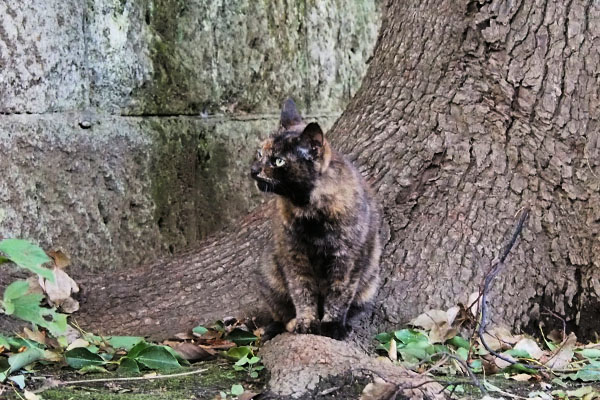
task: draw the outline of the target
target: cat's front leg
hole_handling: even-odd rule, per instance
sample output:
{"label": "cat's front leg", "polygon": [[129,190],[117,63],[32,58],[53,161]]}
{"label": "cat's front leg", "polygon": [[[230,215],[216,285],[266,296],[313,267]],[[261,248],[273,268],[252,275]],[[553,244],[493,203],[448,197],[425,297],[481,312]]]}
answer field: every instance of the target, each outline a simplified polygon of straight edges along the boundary
{"label": "cat's front leg", "polygon": [[326,296],[324,306],[324,314],[321,323],[321,334],[336,339],[340,340],[345,338],[349,332],[349,328],[346,323],[346,319],[347,313],[354,298],[359,282],[359,278],[353,269],[353,263],[350,257],[336,257],[330,267],[329,280],[329,289]]}
{"label": "cat's front leg", "polygon": [[287,330],[291,332],[302,333],[319,333],[318,304],[318,286],[310,265],[308,258],[302,254],[292,251],[285,255],[287,265],[283,269],[285,275],[290,296],[294,305],[296,313],[296,317],[287,323]]}

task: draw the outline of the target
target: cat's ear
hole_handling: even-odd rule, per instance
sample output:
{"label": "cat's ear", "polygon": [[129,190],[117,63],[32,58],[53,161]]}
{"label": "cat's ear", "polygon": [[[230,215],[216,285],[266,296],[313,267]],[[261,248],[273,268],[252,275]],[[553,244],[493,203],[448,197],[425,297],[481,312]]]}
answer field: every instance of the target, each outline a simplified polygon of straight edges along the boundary
{"label": "cat's ear", "polygon": [[307,140],[313,150],[314,149],[319,150],[323,145],[324,139],[324,135],[322,130],[318,123],[312,122],[307,125],[304,129],[302,135],[303,139]]}
{"label": "cat's ear", "polygon": [[297,109],[295,102],[290,98],[289,98],[284,102],[281,113],[280,122],[281,126],[287,129],[292,126],[302,123],[302,119]]}
{"label": "cat's ear", "polygon": [[311,154],[315,156],[319,156],[323,147],[323,141],[325,140],[323,136],[323,131],[317,122],[312,122],[307,125],[302,132],[302,139],[310,145]]}

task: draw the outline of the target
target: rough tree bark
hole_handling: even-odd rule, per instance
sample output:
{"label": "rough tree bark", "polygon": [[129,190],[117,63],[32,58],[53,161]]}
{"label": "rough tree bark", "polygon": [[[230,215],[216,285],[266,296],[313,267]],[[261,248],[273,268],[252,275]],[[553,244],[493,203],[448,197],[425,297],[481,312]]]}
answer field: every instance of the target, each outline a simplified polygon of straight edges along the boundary
{"label": "rough tree bark", "polygon": [[[544,306],[564,316],[580,336],[598,331],[600,246],[600,138],[598,117],[600,101],[600,4],[593,0],[413,0],[388,2],[383,24],[367,75],[361,89],[330,133],[334,145],[354,159],[377,190],[385,211],[387,242],[382,259],[384,278],[370,332],[406,321],[425,309],[451,306],[475,291],[511,229],[518,210],[527,205],[531,210],[529,221],[492,293],[492,319],[535,330]],[[162,338],[202,322],[253,311],[261,301],[254,287],[254,272],[269,229],[264,208],[254,212],[233,229],[203,242],[193,251],[121,274],[81,278],[85,290],[79,324],[99,332],[143,333]]]}

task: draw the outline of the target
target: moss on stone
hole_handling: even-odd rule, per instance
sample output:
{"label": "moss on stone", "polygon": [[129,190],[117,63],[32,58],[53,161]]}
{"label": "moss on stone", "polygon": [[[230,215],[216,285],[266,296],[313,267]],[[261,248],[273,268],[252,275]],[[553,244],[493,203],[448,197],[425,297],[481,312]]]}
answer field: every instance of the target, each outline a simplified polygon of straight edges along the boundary
{"label": "moss on stone", "polygon": [[[162,399],[166,400],[193,399],[212,399],[222,391],[228,392],[233,384],[242,384],[246,389],[251,387],[257,391],[262,391],[264,387],[264,379],[253,380],[249,381],[245,373],[233,371],[231,363],[222,360],[196,363],[193,369],[207,369],[200,374],[156,380],[116,381],[109,383],[95,383],[66,386],[45,390],[39,394],[46,400],[66,400],[70,399],[87,400],[139,400]],[[44,370],[44,374],[51,375],[56,379],[67,381],[86,379],[101,379],[123,377],[114,373],[104,374],[92,374],[81,377],[69,371]],[[14,393],[8,395],[9,400],[19,399]],[[187,368],[170,373],[187,372]]]}

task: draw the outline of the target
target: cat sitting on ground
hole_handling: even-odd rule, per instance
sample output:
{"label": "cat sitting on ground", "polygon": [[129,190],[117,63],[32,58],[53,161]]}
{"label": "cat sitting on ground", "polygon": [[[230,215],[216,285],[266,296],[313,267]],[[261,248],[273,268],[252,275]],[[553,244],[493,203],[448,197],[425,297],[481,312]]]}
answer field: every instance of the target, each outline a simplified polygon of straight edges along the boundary
{"label": "cat sitting on ground", "polygon": [[373,300],[379,285],[379,261],[381,250],[379,231],[380,223],[379,212],[369,188],[355,167],[339,153],[332,149],[317,123],[304,123],[293,100],[289,99],[284,103],[281,115],[280,128],[263,143],[251,168],[251,175],[260,191],[276,194],[276,208],[273,213],[273,239],[266,251],[262,266],[261,289],[270,309],[274,321],[264,335],[267,339],[286,329],[291,332],[320,334],[342,340],[351,328],[349,320]]}

